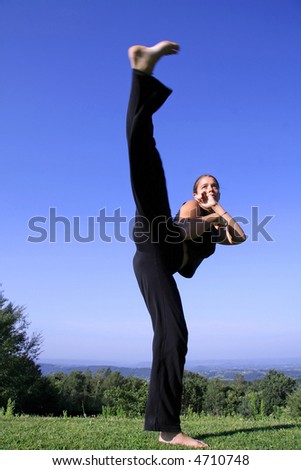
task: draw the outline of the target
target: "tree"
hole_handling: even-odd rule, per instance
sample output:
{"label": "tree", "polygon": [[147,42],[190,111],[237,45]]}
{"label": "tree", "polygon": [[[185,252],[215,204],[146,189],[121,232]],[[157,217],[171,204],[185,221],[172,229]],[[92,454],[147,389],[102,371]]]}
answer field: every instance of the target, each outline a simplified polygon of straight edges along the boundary
{"label": "tree", "polygon": [[5,407],[9,399],[15,401],[15,411],[24,411],[23,406],[27,401],[37,380],[41,379],[41,373],[39,368],[35,361],[39,354],[42,340],[40,334],[33,334],[30,338],[27,333],[27,329],[29,325],[23,307],[15,306],[0,294],[0,407]]}
{"label": "tree", "polygon": [[293,418],[300,418],[301,416],[301,388],[300,388],[288,397],[287,403],[290,414]]}
{"label": "tree", "polygon": [[56,393],[57,401],[54,413],[60,415],[66,411],[68,416],[82,415],[84,416],[99,413],[101,409],[101,401],[96,408],[95,405],[95,398],[93,395],[93,380],[91,372],[88,369],[85,373],[79,370],[73,370],[68,375],[58,372],[48,377],[48,379]]}
{"label": "tree", "polygon": [[203,410],[204,399],[206,392],[208,381],[208,379],[197,373],[194,373],[189,371],[185,371],[184,374],[183,386],[182,409],[182,413],[187,413],[188,411],[192,411],[196,413],[201,413]]}
{"label": "tree", "polygon": [[241,412],[247,388],[247,383],[242,375],[237,374],[235,377],[227,393],[227,414],[232,415]]}
{"label": "tree", "polygon": [[288,396],[292,394],[296,390],[297,386],[296,380],[286,376],[286,375],[281,372],[276,371],[275,369],[271,369],[262,380],[261,383],[262,398],[264,402],[265,414],[269,415],[275,411],[279,407],[285,407],[287,403]]}
{"label": "tree", "polygon": [[204,411],[211,414],[216,415],[225,415],[226,413],[227,397],[227,393],[229,389],[229,386],[216,377],[208,382],[208,384],[205,396],[204,405]]}
{"label": "tree", "polygon": [[47,390],[49,396],[50,390],[55,390],[53,403],[54,407],[52,413],[60,415],[65,411],[68,416],[81,415],[87,416],[92,415],[97,415],[103,412],[110,413],[115,415],[121,413],[127,416],[140,416],[144,413],[147,397],[147,391],[148,385],[146,380],[131,377],[125,378],[118,371],[113,372],[109,369],[104,370],[99,370],[94,376],[89,369],[85,373],[79,370],[72,371],[67,375],[61,372],[59,372],[47,377],[52,387]]}
{"label": "tree", "polygon": [[[118,376],[113,373],[112,375],[119,378],[118,383],[112,384],[104,390],[104,406],[109,409],[115,414],[122,413],[127,416],[133,417],[136,416],[140,416],[144,414],[146,405],[148,385],[146,380],[134,377],[130,377],[124,378],[117,372]],[[122,384],[120,381],[122,378]]]}

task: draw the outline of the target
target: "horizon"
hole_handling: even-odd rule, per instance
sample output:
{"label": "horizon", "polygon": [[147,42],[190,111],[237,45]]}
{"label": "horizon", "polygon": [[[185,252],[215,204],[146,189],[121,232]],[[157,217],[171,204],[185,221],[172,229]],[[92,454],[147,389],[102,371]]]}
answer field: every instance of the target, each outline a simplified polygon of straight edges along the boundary
{"label": "horizon", "polygon": [[[273,363],[280,365],[301,365],[301,357],[293,357],[291,358],[261,358],[253,359],[255,358],[243,359],[208,359],[192,360],[186,361],[185,366],[191,367],[195,366],[219,364],[225,364],[253,366],[267,365]],[[73,366],[71,365],[90,366],[109,366],[118,367],[141,368],[147,368],[151,367],[151,360],[134,363],[130,362],[125,363],[121,361],[100,360],[92,359],[94,360],[66,359],[58,358],[56,359],[46,358],[39,361],[35,361],[39,364],[66,365]]]}

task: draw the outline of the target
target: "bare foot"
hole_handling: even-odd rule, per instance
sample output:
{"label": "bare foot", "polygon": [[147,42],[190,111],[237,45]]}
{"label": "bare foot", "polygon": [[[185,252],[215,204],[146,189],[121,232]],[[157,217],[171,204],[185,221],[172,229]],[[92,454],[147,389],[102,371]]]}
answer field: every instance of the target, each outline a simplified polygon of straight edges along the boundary
{"label": "bare foot", "polygon": [[190,437],[187,435],[183,433],[182,433],[161,432],[159,438],[159,442],[167,444],[176,445],[180,445],[189,447],[200,448],[209,448],[208,444]]}
{"label": "bare foot", "polygon": [[133,68],[139,70],[147,74],[151,74],[158,60],[163,56],[168,55],[177,54],[180,48],[178,44],[173,42],[167,41],[162,41],[151,47],[136,45],[129,48],[128,53],[132,69]]}

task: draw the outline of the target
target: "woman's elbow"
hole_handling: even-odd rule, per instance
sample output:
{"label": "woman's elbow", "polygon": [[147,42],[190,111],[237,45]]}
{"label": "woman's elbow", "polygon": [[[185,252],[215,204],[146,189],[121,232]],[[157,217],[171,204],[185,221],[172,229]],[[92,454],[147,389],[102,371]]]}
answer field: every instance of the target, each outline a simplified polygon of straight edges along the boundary
{"label": "woman's elbow", "polygon": [[247,239],[247,235],[244,234],[237,237],[232,238],[232,243],[230,244],[234,244],[236,245],[244,243]]}

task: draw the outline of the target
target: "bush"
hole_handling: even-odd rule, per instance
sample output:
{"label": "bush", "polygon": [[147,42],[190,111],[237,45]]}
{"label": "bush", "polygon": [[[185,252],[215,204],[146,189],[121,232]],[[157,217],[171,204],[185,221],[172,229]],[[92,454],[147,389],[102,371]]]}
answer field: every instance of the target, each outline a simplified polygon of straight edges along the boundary
{"label": "bush", "polygon": [[219,379],[215,378],[208,382],[207,388],[204,401],[204,412],[215,415],[224,416],[227,414],[227,394],[230,387]]}
{"label": "bush", "polygon": [[203,411],[204,405],[204,400],[207,388],[208,383],[208,379],[204,377],[197,373],[185,371],[184,376],[183,385],[182,408],[182,414],[200,413]]}
{"label": "bush", "polygon": [[261,382],[260,386],[262,395],[265,405],[265,415],[275,414],[279,413],[279,408],[283,408],[286,407],[288,397],[296,390],[297,386],[296,380],[292,379],[281,372],[277,372],[277,371],[273,369],[269,371]]}
{"label": "bush", "polygon": [[301,389],[300,389],[295,392],[289,396],[288,401],[288,410],[291,417],[296,418],[300,418],[301,416]]}

